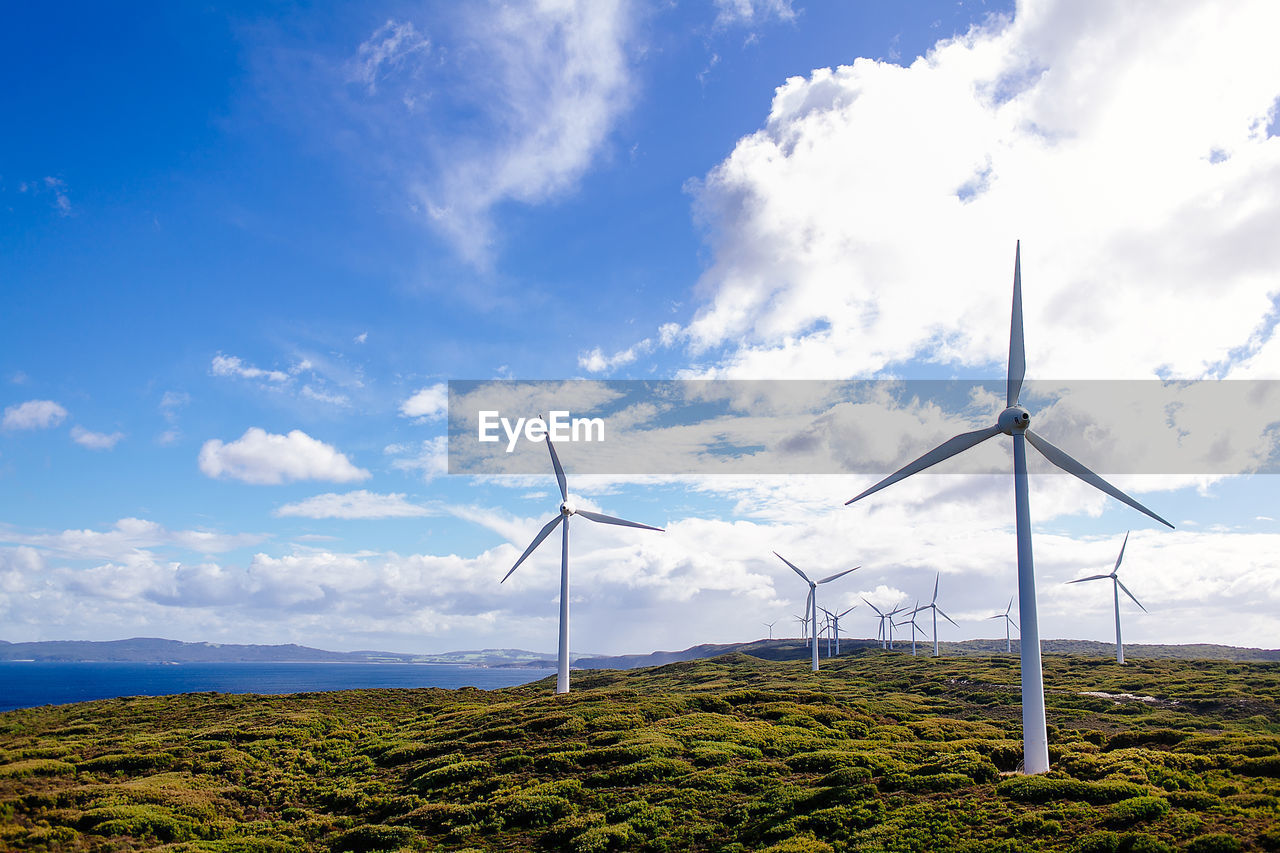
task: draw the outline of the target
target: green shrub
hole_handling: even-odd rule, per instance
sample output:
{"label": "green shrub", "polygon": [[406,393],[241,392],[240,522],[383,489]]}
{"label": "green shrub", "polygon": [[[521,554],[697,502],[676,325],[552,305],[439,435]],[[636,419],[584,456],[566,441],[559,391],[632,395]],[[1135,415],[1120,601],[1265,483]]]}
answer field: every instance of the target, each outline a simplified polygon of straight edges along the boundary
{"label": "green shrub", "polygon": [[76,765],[54,759],[40,758],[34,758],[3,765],[0,765],[0,778],[18,778],[34,776],[70,775],[75,773]]}
{"label": "green shrub", "polygon": [[1121,841],[1121,853],[1174,853],[1174,847],[1153,836],[1145,834],[1131,834],[1123,837]]}
{"label": "green shrub", "polygon": [[562,797],[546,794],[532,794],[522,793],[494,802],[494,808],[502,824],[507,827],[541,827],[550,825],[573,809],[572,803]]}
{"label": "green shrub", "polygon": [[1117,833],[1108,831],[1089,833],[1080,838],[1072,849],[1074,853],[1120,853],[1120,837]]}
{"label": "green shrub", "polygon": [[166,752],[150,753],[139,753],[135,752],[103,755],[78,763],[78,770],[90,772],[133,772],[167,768],[174,764],[174,756]]}
{"label": "green shrub", "polygon": [[415,837],[414,830],[408,827],[373,824],[356,827],[339,835],[331,845],[334,851],[352,851],[352,853],[362,853],[369,851],[395,850],[407,843]]}
{"label": "green shrub", "polygon": [[619,768],[594,774],[586,779],[587,784],[595,786],[629,786],[682,776],[693,772],[693,766],[684,761],[672,758],[652,757]]}
{"label": "green shrub", "polygon": [[1184,848],[1189,853],[1237,853],[1243,849],[1241,842],[1233,836],[1223,833],[1213,833],[1200,835],[1187,844]]}
{"label": "green shrub", "polygon": [[485,777],[491,774],[492,770],[491,766],[487,761],[479,760],[464,760],[425,772],[413,779],[412,783],[417,790],[427,791],[446,787],[453,784]]}
{"label": "green shrub", "polygon": [[1123,782],[1088,782],[1065,778],[1038,775],[1009,778],[999,783],[995,788],[998,794],[1023,802],[1047,802],[1053,800],[1068,800],[1095,803],[1110,803],[1143,795],[1147,789],[1134,784]]}
{"label": "green shrub", "polygon": [[1170,802],[1163,797],[1149,796],[1140,796],[1121,801],[1112,807],[1107,819],[1108,825],[1119,826],[1127,826],[1144,821],[1156,820],[1169,812],[1170,808]]}
{"label": "green shrub", "polygon": [[103,836],[123,835],[141,839],[152,837],[164,842],[186,841],[197,836],[196,828],[191,822],[176,815],[166,809],[148,805],[118,805],[91,809],[81,816],[79,824],[90,833]]}

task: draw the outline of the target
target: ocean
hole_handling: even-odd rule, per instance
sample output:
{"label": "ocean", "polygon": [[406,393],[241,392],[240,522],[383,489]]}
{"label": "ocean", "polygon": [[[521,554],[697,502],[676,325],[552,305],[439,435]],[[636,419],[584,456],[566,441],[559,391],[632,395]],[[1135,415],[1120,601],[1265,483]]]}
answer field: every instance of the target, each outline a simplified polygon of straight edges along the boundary
{"label": "ocean", "polygon": [[427,664],[331,663],[193,663],[171,664],[148,663],[26,662],[0,661],[0,711],[128,696],[154,696],[198,692],[278,694],[372,688],[457,688],[469,686],[487,690],[524,684],[553,674],[555,669],[496,668]]}

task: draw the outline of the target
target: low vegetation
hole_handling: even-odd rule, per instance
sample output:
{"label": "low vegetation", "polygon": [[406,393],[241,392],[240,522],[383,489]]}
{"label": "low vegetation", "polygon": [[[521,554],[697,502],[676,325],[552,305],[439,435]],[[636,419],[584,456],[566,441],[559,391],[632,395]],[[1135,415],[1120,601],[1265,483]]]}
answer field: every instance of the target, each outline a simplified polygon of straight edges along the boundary
{"label": "low vegetation", "polygon": [[1035,778],[1015,775],[1021,758],[1018,660],[1004,656],[933,659],[862,649],[809,674],[805,662],[764,660],[739,654],[645,670],[581,672],[569,696],[551,696],[552,680],[502,691],[376,690],[266,697],[213,694],[112,700],[0,714],[0,848],[13,850],[322,851],[795,851],[1220,851],[1280,849],[1280,664],[1145,660],[1121,667],[1102,659],[1045,657],[1053,773]]}

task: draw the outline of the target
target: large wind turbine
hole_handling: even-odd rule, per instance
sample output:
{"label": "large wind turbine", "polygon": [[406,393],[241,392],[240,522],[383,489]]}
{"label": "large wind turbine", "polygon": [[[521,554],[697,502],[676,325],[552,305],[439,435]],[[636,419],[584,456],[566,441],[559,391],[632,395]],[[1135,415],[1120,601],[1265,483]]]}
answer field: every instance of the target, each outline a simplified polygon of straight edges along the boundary
{"label": "large wind turbine", "polygon": [[769,631],[769,635],[768,639],[772,641],[772,631],[775,624],[777,620],[773,621],[775,622],[761,623],[768,627]]}
{"label": "large wind turbine", "polygon": [[1125,664],[1121,635],[1118,591],[1123,590],[1143,611],[1147,612],[1145,608],[1118,578],[1117,573],[1123,557],[1129,533],[1127,532],[1114,568],[1110,574],[1095,575],[1066,582],[1071,584],[1094,580],[1110,578],[1113,582],[1113,589],[1115,609],[1116,643],[1116,659],[1119,664]]}
{"label": "large wind turbine", "polygon": [[651,526],[577,508],[569,501],[565,474],[548,434],[546,440],[562,500],[558,515],[544,526],[502,580],[503,583],[558,525],[563,523],[560,588],[557,694],[569,692],[569,643],[568,639],[569,613],[569,520],[571,516],[578,515],[594,522],[638,528],[662,532],[661,528]]}
{"label": "large wind turbine", "polygon": [[1012,595],[1005,612],[987,618],[992,619],[1001,619],[1005,620],[1006,630],[1006,653],[1011,653],[1010,625],[1017,629],[1017,624],[1010,615],[1013,598]]}
{"label": "large wind turbine", "polygon": [[948,621],[957,627],[959,627],[936,603],[940,578],[940,574],[935,577],[935,588],[931,603],[922,607],[918,606],[912,613],[914,619],[914,614],[924,610],[932,610],[932,628],[934,648],[934,657],[940,656],[936,620],[939,613]]}
{"label": "large wind turbine", "polygon": [[1053,464],[1171,528],[1171,524],[1103,479],[1029,428],[1031,415],[1018,401],[1025,373],[1025,354],[1020,274],[1020,241],[1016,249],[1006,403],[994,426],[956,436],[910,463],[850,500],[847,505],[1002,433],[1012,437],[1013,449],[1020,616],[1025,625],[1020,632],[1024,746],[1024,772],[1031,774],[1047,772],[1049,768],[1038,621],[1036,602],[1025,444],[1029,442]]}
{"label": "large wind turbine", "polygon": [[806,612],[811,619],[812,655],[812,671],[817,672],[819,668],[819,656],[817,634],[817,617],[816,590],[817,586],[833,581],[861,567],[856,566],[814,582],[800,569],[775,551],[775,555],[800,576],[809,586],[809,592],[806,607]]}

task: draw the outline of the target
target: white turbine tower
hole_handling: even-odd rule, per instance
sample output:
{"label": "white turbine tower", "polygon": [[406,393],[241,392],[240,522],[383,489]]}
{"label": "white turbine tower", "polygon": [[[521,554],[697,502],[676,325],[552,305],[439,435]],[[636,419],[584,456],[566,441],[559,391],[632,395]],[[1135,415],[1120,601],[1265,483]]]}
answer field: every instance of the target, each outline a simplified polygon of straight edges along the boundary
{"label": "white turbine tower", "polygon": [[826,613],[830,622],[834,636],[835,646],[835,653],[838,657],[840,653],[839,619],[851,612],[856,606],[856,605],[838,613],[834,613],[823,608],[824,613]]}
{"label": "white turbine tower", "polygon": [[503,583],[557,526],[563,523],[559,611],[558,672],[556,693],[569,693],[569,644],[568,637],[569,615],[569,520],[571,516],[578,515],[594,522],[638,528],[663,532],[659,528],[577,508],[569,502],[565,474],[548,434],[546,440],[562,499],[558,515],[544,526],[502,580]]}
{"label": "white turbine tower", "polygon": [[1123,590],[1143,611],[1147,612],[1145,608],[1118,578],[1117,573],[1123,557],[1129,533],[1127,532],[1114,568],[1110,574],[1096,575],[1078,579],[1066,583],[1071,584],[1101,579],[1111,579],[1113,583],[1113,588],[1115,611],[1116,641],[1116,659],[1119,664],[1125,664],[1121,634],[1119,603],[1119,591]]}
{"label": "white turbine tower", "polygon": [[916,608],[910,611],[911,618],[906,622],[896,624],[900,627],[910,625],[912,629],[912,656],[916,656],[916,632],[918,628],[923,635],[923,629],[919,627],[916,621],[916,617],[919,611],[924,608],[919,607],[918,599]]}
{"label": "white turbine tower", "polygon": [[847,505],[1002,433],[1012,437],[1013,450],[1018,567],[1018,591],[1021,619],[1028,624],[1021,632],[1021,668],[1024,745],[1024,773],[1037,774],[1049,771],[1041,659],[1035,587],[1025,443],[1029,443],[1056,466],[1171,528],[1171,524],[1091,471],[1072,457],[1029,429],[1030,413],[1018,403],[1025,372],[1025,356],[1020,275],[1020,242],[1016,250],[1006,404],[994,426],[956,436],[910,463],[850,500]]}
{"label": "white turbine tower", "polygon": [[933,614],[932,619],[932,623],[934,650],[934,657],[940,656],[939,651],[939,644],[936,620],[939,613],[948,621],[957,627],[959,627],[936,603],[940,578],[940,574],[935,577],[935,588],[931,603],[922,607],[918,606],[912,613],[913,617],[917,613],[924,610],[932,610]]}
{"label": "white turbine tower", "polygon": [[1013,598],[1012,595],[1005,612],[987,618],[992,619],[1001,619],[1005,620],[1006,634],[1006,653],[1011,653],[1010,625],[1017,629],[1017,624],[1010,615]]}
{"label": "white turbine tower", "polygon": [[769,634],[768,639],[772,641],[772,631],[775,624],[777,620],[773,621],[775,622],[761,623],[769,628]]}
{"label": "white turbine tower", "polygon": [[800,576],[809,586],[809,592],[806,604],[806,611],[809,615],[811,621],[812,651],[812,671],[817,672],[819,668],[819,656],[817,636],[817,617],[816,590],[817,586],[833,581],[859,568],[858,566],[837,573],[817,581],[810,580],[804,572],[775,551],[775,555]]}
{"label": "white turbine tower", "polygon": [[881,643],[882,649],[886,649],[887,635],[885,627],[885,623],[890,617],[885,613],[881,611],[873,604],[863,597],[862,600],[877,614],[879,621],[879,625],[877,634],[877,638]]}

